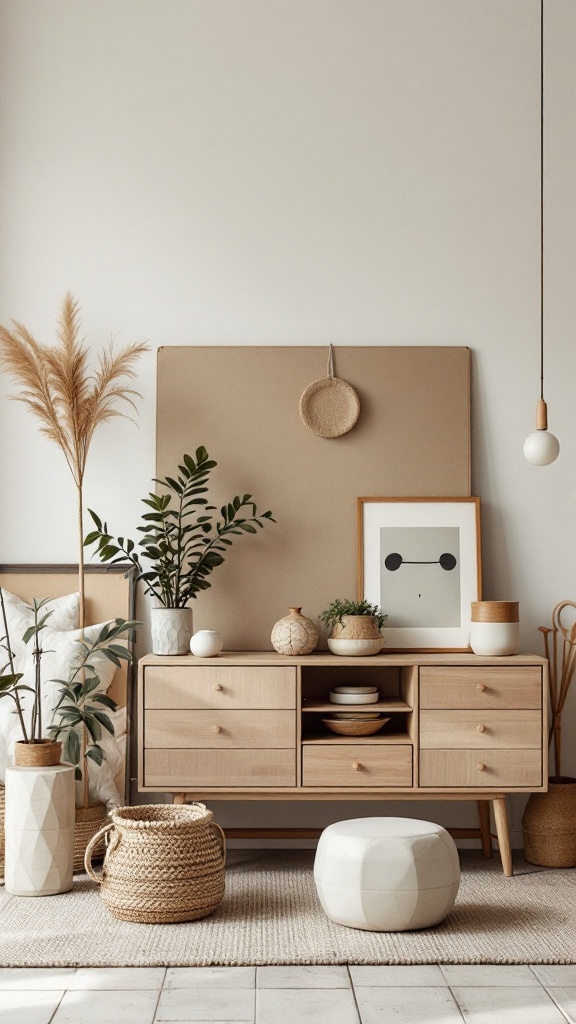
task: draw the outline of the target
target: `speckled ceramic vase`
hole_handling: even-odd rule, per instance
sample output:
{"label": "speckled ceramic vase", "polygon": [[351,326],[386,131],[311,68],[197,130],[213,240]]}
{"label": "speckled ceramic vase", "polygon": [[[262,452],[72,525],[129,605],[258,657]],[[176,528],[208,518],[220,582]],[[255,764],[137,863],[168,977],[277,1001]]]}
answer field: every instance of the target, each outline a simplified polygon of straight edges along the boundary
{"label": "speckled ceramic vase", "polygon": [[301,613],[301,608],[290,608],[289,614],[278,621],[272,629],[271,638],[272,645],[278,653],[292,656],[309,654],[315,649],[318,643],[318,634],[313,622]]}

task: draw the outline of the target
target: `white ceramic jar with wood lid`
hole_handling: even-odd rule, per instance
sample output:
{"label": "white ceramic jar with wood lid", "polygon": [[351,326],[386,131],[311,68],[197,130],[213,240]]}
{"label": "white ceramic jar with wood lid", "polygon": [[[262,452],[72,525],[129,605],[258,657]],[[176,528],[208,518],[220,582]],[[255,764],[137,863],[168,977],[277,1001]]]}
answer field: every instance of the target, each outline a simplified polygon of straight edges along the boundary
{"label": "white ceramic jar with wood lid", "polygon": [[519,601],[481,601],[471,603],[470,645],[474,653],[480,656],[507,656],[515,654],[518,649],[520,637],[519,610]]}

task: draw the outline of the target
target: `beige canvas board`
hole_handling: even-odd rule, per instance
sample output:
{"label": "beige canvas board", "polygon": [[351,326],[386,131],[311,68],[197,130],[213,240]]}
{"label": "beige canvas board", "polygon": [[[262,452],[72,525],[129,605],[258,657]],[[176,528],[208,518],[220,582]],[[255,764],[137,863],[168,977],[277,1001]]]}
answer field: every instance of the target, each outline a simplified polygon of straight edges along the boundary
{"label": "beige canvas board", "polygon": [[193,602],[194,629],[211,628],[222,632],[227,650],[268,650],[272,625],[292,606],[300,606],[313,620],[333,598],[356,597],[357,549],[356,501],[359,496],[421,497],[470,496],[470,350],[464,347],[335,347],[335,374],[351,383],[360,397],[360,415],[353,429],[338,438],[323,438],[308,430],[299,414],[299,400],[307,385],[326,374],[327,347],[197,347],[162,347],[158,353],[157,430],[157,476],[173,475],[184,452],[192,454],[202,444],[219,465],[213,472],[212,499],[217,508],[237,494],[252,493],[260,511],[271,509],[277,521],[255,536],[238,537],[225,562],[211,576],[212,587]]}

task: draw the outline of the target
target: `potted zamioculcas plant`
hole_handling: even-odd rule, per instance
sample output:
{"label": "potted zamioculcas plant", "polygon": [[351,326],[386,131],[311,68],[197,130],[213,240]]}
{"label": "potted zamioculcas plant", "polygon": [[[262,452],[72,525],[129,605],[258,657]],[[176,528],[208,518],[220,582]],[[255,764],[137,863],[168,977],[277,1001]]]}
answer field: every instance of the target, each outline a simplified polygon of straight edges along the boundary
{"label": "potted zamioculcas plant", "polygon": [[328,641],[329,648],[332,653],[343,656],[357,656],[376,655],[385,643],[380,631],[387,617],[378,606],[369,604],[366,600],[357,601],[335,599],[320,615],[320,619],[331,631]]}
{"label": "potted zamioculcas plant", "polygon": [[[214,516],[217,507],[208,503],[207,493],[210,474],[217,464],[203,447],[198,447],[193,458],[185,453],[176,476],[153,481],[160,486],[160,494],[150,493],[143,501],[147,508],[137,529],[141,536],[139,553],[134,541],[123,537],[113,538],[106,524],[96,513],[88,509],[96,528],[85,538],[85,545],[95,545],[102,562],[132,562],[149,595],[156,599],[160,607],[152,609],[152,648],[154,654],[171,655],[188,653],[192,630],[192,613],[189,602],[211,586],[208,578],[215,569],[223,563],[234,538],[246,534],[255,534],[269,522],[275,522],[271,510],[259,514],[250,494],[236,496],[221,508],[219,517]],[[149,563],[149,567],[143,567],[142,559]]]}

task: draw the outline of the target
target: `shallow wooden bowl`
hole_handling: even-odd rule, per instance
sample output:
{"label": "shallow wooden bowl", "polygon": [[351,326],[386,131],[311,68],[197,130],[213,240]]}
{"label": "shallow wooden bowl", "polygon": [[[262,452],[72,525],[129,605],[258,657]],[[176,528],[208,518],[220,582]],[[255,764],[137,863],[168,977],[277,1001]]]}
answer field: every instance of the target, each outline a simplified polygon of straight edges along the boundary
{"label": "shallow wooden bowl", "polygon": [[364,721],[358,720],[346,720],[327,718],[323,718],[322,721],[331,731],[340,735],[351,736],[361,736],[372,735],[381,729],[385,723],[389,721],[389,717],[384,717],[377,720],[372,719]]}

